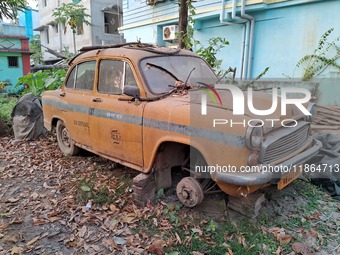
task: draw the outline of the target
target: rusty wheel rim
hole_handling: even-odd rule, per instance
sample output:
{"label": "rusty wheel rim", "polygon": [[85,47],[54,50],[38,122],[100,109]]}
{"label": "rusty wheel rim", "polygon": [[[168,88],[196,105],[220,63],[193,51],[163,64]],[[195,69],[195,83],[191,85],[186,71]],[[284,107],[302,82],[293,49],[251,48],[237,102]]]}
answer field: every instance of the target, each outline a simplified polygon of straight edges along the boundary
{"label": "rusty wheel rim", "polygon": [[195,178],[191,177],[184,177],[178,184],[176,188],[176,192],[178,197],[182,204],[183,204],[188,207],[194,207],[202,202],[204,197],[203,190],[200,184]]}
{"label": "rusty wheel rim", "polygon": [[65,126],[62,126],[61,129],[61,141],[64,147],[65,146],[66,148],[70,148],[71,146],[71,139],[69,135],[68,131]]}

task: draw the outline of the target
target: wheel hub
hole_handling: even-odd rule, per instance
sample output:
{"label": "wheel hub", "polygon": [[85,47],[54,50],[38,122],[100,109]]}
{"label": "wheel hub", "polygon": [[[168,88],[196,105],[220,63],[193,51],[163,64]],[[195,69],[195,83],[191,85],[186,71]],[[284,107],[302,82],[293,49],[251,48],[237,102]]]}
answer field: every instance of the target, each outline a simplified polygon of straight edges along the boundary
{"label": "wheel hub", "polygon": [[63,142],[66,147],[70,147],[70,138],[68,132],[66,128],[65,127],[62,131],[62,140]]}
{"label": "wheel hub", "polygon": [[201,203],[202,202],[204,197],[203,190],[200,184],[197,180],[192,177],[184,177],[178,184],[176,188],[176,192],[179,199],[185,206],[189,207],[193,207]]}

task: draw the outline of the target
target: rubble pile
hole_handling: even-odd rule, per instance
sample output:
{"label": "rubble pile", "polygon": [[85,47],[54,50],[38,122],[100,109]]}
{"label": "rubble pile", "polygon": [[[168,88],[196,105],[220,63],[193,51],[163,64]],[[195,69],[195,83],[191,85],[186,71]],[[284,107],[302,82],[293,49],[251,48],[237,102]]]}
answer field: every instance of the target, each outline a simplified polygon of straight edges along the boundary
{"label": "rubble pile", "polygon": [[340,129],[340,106],[325,106],[317,105],[317,114],[312,126],[313,130],[336,130]]}

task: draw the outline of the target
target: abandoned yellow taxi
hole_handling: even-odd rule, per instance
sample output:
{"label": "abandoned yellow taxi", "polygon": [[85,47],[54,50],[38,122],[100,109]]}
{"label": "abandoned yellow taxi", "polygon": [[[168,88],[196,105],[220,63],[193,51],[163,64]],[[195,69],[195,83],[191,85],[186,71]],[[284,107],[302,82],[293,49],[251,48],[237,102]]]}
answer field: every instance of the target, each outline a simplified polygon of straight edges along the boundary
{"label": "abandoned yellow taxi", "polygon": [[[135,201],[140,203],[153,199],[158,189],[166,189],[172,186],[172,172],[176,170],[187,174],[177,183],[176,192],[179,199],[187,207],[193,207],[202,202],[204,195],[216,186],[228,195],[237,196],[249,194],[269,185],[276,185],[279,189],[283,188],[299,176],[304,163],[320,150],[322,144],[310,135],[310,123],[315,113],[313,104],[289,104],[283,115],[281,105],[273,109],[275,95],[252,91],[252,95],[236,87],[225,89],[217,89],[218,78],[208,64],[200,57],[189,51],[136,43],[129,44],[84,47],[76,57],[69,62],[70,66],[63,86],[59,90],[45,92],[42,98],[44,117],[44,126],[49,130],[55,129],[60,150],[66,155],[76,155],[81,148],[141,172],[134,180]],[[245,106],[241,103],[236,107],[237,95],[245,100],[250,98],[254,109]],[[254,114],[255,108],[267,111],[268,115]],[[301,106],[307,110],[312,114],[306,115],[301,110]]]}

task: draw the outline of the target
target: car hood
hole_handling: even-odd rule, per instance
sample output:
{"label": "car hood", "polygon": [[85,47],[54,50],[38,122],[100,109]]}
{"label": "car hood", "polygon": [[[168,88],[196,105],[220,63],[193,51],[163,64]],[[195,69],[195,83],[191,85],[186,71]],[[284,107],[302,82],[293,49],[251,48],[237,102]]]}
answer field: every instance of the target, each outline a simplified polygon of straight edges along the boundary
{"label": "car hood", "polygon": [[[278,127],[281,126],[281,121],[285,121],[288,126],[289,120],[297,120],[304,117],[304,115],[299,108],[294,105],[290,104],[286,106],[286,115],[281,114],[283,113],[281,106],[281,98],[278,96],[276,110],[273,104],[273,96],[270,94],[254,91],[249,97],[247,91],[243,91],[244,100],[237,98],[237,105],[235,101],[235,109],[240,111],[240,102],[243,101],[244,111],[243,115],[247,117],[247,119],[265,120],[275,120],[274,127]],[[207,115],[212,113],[221,115],[221,118],[229,117],[230,118],[243,116],[239,114],[235,114],[233,96],[229,90],[218,89],[216,94],[211,91],[195,90],[191,90],[187,96],[174,96],[176,101],[185,101],[195,108],[201,108],[202,102],[202,96],[207,98]],[[252,97],[253,107],[257,110],[268,110],[273,106],[275,111],[273,113],[266,115],[258,115],[253,113],[249,108],[247,103],[250,96]],[[225,116],[225,111],[229,112]],[[269,121],[270,125],[273,124]]]}

